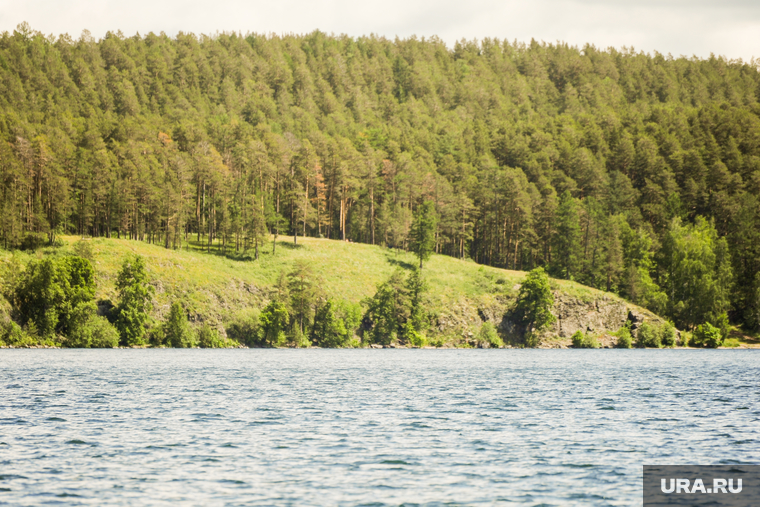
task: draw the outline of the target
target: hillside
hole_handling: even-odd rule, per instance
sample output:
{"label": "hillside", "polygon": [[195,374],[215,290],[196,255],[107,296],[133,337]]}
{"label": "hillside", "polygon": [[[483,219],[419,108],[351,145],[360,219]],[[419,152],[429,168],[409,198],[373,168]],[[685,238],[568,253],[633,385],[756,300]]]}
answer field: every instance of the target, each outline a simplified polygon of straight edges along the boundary
{"label": "hillside", "polygon": [[459,42],[451,49],[437,39],[328,36],[318,31],[303,35],[222,34],[134,35],[110,32],[102,39],[46,36],[23,24],[0,35],[0,238],[3,248],[36,248],[65,234],[136,239],[174,249],[186,249],[188,239],[243,250],[277,233],[409,249],[413,218],[428,204],[435,209],[435,252],[496,267],[527,271],[540,266],[553,276],[615,293],[672,321],[681,328],[732,322],[747,330],[760,329],[760,81],[757,62],[728,61],[722,58],[674,58],[623,50],[489,39]]}
{"label": "hillside", "polygon": [[[408,270],[419,261],[410,253],[376,246],[316,238],[299,238],[296,247],[290,239],[280,237],[274,256],[270,242],[262,249],[260,259],[235,260],[218,253],[201,252],[189,245],[184,250],[172,250],[138,241],[98,238],[87,240],[92,249],[97,284],[96,297],[102,310],[117,302],[118,296],[114,286],[117,273],[127,257],[137,254],[145,259],[151,285],[156,288],[153,317],[158,321],[165,319],[172,301],[181,300],[192,324],[208,322],[221,331],[241,312],[263,308],[269,300],[280,273],[289,272],[296,260],[306,260],[311,264],[327,297],[356,304],[375,293],[377,287],[397,269]],[[526,273],[495,268],[442,255],[434,255],[425,265],[424,272],[430,287],[428,308],[435,317],[429,335],[441,337],[446,345],[470,344],[485,319],[493,322],[507,342],[520,343],[521,337],[508,316]],[[565,280],[551,280],[556,302],[555,312],[561,321],[546,333],[543,346],[568,346],[570,334],[579,329],[602,335],[616,331],[626,320],[630,311],[652,322],[662,322],[656,316],[611,294]],[[61,248],[44,248],[33,254],[16,252],[23,263],[38,258],[73,254],[73,245],[81,238],[64,235]],[[5,264],[11,256],[8,251],[1,251],[0,258]]]}

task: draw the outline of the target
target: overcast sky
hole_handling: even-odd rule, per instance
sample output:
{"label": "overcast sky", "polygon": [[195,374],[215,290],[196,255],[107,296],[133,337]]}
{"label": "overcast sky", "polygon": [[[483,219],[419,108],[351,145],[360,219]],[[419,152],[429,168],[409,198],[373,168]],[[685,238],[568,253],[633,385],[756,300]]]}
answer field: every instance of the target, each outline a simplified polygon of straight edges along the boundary
{"label": "overcast sky", "polygon": [[325,32],[358,36],[373,33],[388,37],[428,36],[437,35],[450,46],[458,39],[495,37],[528,42],[532,38],[549,42],[563,41],[580,46],[588,42],[602,48],[627,46],[648,52],[657,51],[665,54],[707,57],[712,53],[746,60],[760,56],[760,0],[459,0],[386,0],[367,2],[358,0],[0,0],[0,31],[11,31],[22,21],[28,21],[33,29],[49,34],[68,33],[76,38],[86,28],[98,39],[107,32],[120,30],[127,35],[163,31],[172,36],[179,31],[210,34],[220,31],[271,33],[307,33],[317,29]]}

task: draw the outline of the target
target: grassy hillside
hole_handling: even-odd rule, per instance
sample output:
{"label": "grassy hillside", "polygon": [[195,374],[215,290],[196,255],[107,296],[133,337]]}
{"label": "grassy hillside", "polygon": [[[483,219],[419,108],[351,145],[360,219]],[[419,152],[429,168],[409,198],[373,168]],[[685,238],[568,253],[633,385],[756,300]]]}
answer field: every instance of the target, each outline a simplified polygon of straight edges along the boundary
{"label": "grassy hillside", "polygon": [[[269,300],[280,273],[289,272],[296,260],[308,260],[321,279],[321,287],[328,297],[358,305],[365,298],[373,295],[378,285],[386,280],[397,269],[410,270],[418,261],[413,254],[377,246],[314,238],[299,238],[296,246],[291,238],[281,236],[273,255],[271,241],[261,249],[259,260],[253,260],[253,252],[224,254],[215,246],[210,253],[192,243],[181,250],[172,250],[138,241],[99,238],[85,240],[92,249],[97,285],[96,299],[102,304],[117,303],[115,280],[121,265],[128,256],[137,254],[145,258],[151,283],[155,288],[154,317],[159,320],[165,317],[173,300],[180,299],[194,323],[209,322],[221,330],[240,313],[262,308]],[[499,269],[442,255],[434,255],[423,267],[429,286],[429,309],[437,318],[431,333],[445,336],[442,343],[463,344],[478,331],[484,319],[498,324],[514,302],[526,272]],[[551,281],[555,296],[555,311],[565,323],[605,322],[605,312],[630,310],[651,321],[660,321],[657,316],[616,296],[574,282],[556,279]],[[78,236],[63,236],[62,246],[42,248],[34,252],[11,252],[0,250],[0,263],[7,264],[14,255],[25,265],[33,259],[74,254]],[[760,337],[742,334],[734,328],[730,346],[760,347]],[[542,346],[569,346],[568,336],[558,336],[556,327],[545,336]],[[602,345],[610,345],[612,327],[592,328],[601,338]]]}
{"label": "grassy hillside", "polygon": [[[261,249],[260,260],[253,260],[251,251],[241,255],[223,255],[221,251],[206,252],[194,245],[178,251],[137,241],[101,238],[88,240],[93,252],[93,262],[97,277],[97,299],[116,303],[115,277],[126,256],[138,254],[145,258],[151,280],[156,289],[155,317],[162,318],[167,312],[172,300],[180,299],[188,310],[192,320],[225,324],[243,309],[262,307],[270,297],[270,291],[282,272],[288,272],[296,259],[308,260],[322,280],[321,286],[327,296],[357,304],[364,298],[373,295],[377,286],[388,278],[395,269],[410,269],[418,260],[410,253],[369,245],[314,238],[299,238],[296,246],[291,238],[280,237],[273,255],[271,242]],[[480,321],[478,312],[491,307],[491,314],[502,312],[514,298],[525,273],[484,266],[442,255],[435,255],[425,264],[424,271],[430,286],[430,309],[451,327],[453,332],[463,334],[470,328],[476,331]],[[569,297],[590,301],[603,297],[618,300],[615,296],[565,280],[553,280],[555,289]],[[42,249],[34,253],[17,252],[24,264],[36,257],[72,254],[79,237],[65,236],[62,247]],[[12,254],[4,251],[0,256],[5,263]]]}

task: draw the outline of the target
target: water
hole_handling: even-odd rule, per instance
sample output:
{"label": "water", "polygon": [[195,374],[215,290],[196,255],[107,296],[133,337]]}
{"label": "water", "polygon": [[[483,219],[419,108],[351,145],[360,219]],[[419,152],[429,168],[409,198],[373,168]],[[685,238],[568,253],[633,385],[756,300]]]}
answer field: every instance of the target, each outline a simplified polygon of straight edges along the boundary
{"label": "water", "polygon": [[641,464],[713,464],[758,463],[760,447],[760,354],[753,351],[603,350],[1,350],[0,355],[0,504],[27,505],[490,505],[501,502],[531,505],[641,505]]}

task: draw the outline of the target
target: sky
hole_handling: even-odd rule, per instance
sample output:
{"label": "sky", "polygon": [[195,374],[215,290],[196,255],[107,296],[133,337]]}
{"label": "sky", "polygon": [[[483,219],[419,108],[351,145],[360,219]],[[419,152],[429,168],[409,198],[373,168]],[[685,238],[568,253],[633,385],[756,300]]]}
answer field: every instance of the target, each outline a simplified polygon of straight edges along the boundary
{"label": "sky", "polygon": [[528,42],[532,39],[553,43],[559,41],[581,47],[588,43],[600,48],[627,47],[650,53],[656,51],[666,55],[708,58],[712,54],[748,61],[760,55],[760,0],[434,0],[237,0],[0,0],[0,31],[11,31],[21,22],[27,21],[33,30],[55,35],[66,33],[77,39],[85,28],[96,38],[120,30],[126,35],[166,32],[170,37],[180,31],[211,35],[220,31],[267,33],[308,33],[314,30],[357,37],[372,34],[393,38],[438,36],[451,48],[457,40],[491,37]]}

